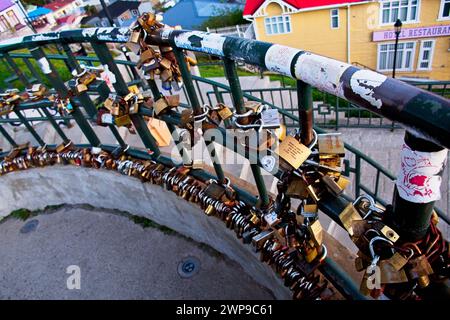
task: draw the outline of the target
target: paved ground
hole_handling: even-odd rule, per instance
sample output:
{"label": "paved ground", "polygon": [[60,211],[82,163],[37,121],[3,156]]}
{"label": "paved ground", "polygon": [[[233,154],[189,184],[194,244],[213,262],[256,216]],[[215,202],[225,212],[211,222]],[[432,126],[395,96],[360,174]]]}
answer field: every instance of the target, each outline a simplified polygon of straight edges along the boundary
{"label": "paved ground", "polygon": [[[11,218],[0,223],[0,299],[237,299],[273,299],[271,292],[260,286],[245,273],[240,266],[212,249],[174,233],[167,234],[156,228],[145,228],[131,221],[129,217],[115,213],[78,207],[64,207],[50,214],[42,214],[24,221]],[[180,263],[193,256],[198,262],[198,267],[191,278],[182,278],[177,271]],[[68,290],[67,281],[73,286],[77,285],[76,277],[78,273],[76,269],[66,269],[70,266],[78,266],[80,271],[80,289]],[[24,225],[29,227],[32,220],[39,221],[35,229],[24,234]]]}

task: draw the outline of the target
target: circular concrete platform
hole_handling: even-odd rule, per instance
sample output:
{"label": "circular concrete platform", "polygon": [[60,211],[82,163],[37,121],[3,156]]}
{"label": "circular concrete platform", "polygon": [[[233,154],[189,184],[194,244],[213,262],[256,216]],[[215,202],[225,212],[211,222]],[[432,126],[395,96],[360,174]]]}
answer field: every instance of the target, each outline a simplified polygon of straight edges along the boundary
{"label": "circular concrete platform", "polygon": [[271,291],[255,282],[238,264],[211,248],[168,230],[155,227],[144,228],[130,219],[128,215],[106,210],[94,209],[81,206],[66,206],[48,214],[43,213],[24,221],[9,217],[0,224],[0,299],[238,299],[274,299]]}

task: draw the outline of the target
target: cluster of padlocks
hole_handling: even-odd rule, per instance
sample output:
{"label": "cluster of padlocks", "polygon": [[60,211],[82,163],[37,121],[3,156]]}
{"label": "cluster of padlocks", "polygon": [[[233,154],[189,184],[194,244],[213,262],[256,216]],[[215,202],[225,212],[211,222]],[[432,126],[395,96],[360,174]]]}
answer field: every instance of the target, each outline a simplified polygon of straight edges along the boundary
{"label": "cluster of padlocks", "polygon": [[[264,203],[261,198],[254,206],[242,201],[229,179],[201,181],[190,174],[196,169],[195,160],[178,167],[168,167],[154,161],[141,160],[128,156],[126,148],[118,148],[110,152],[98,148],[78,149],[70,140],[53,148],[47,146],[36,148],[27,144],[14,148],[0,163],[0,174],[56,164],[69,164],[99,169],[105,168],[155,184],[175,193],[183,199],[198,204],[207,215],[219,217],[244,243],[251,244],[255,251],[260,252],[261,261],[268,262],[293,292],[294,299],[326,299],[334,293],[318,269],[327,257],[327,249],[323,242],[323,229],[319,219],[319,207],[322,200],[341,196],[350,182],[342,173],[343,159],[345,155],[344,144],[339,133],[318,134],[311,128],[312,140],[305,144],[298,129],[289,133],[280,121],[279,110],[255,101],[244,101],[242,113],[223,103],[212,105],[205,104],[198,108],[181,108],[180,96],[172,93],[155,97],[132,85],[126,95],[112,93],[98,105],[96,123],[101,126],[123,126],[134,132],[132,118],[145,108],[152,111],[152,117],[146,117],[148,129],[160,147],[170,145],[172,136],[162,117],[177,114],[182,137],[185,132],[193,143],[209,129],[226,128],[235,135],[237,142],[248,152],[267,152],[260,160],[262,167],[273,173],[275,167],[278,171],[277,195]],[[365,273],[360,287],[363,294],[377,298],[383,293],[390,298],[407,299],[420,298],[420,290],[434,282],[445,281],[449,275],[449,246],[436,226],[438,220],[434,217],[426,238],[415,243],[404,242],[391,225],[391,211],[375,203],[372,197],[364,195],[349,204],[339,216],[341,223],[359,250],[355,268]],[[139,57],[138,68],[142,70],[145,79],[154,80],[158,75],[165,90],[179,90],[183,83],[179,66],[172,47],[165,45],[149,45],[148,40],[153,32],[165,27],[154,14],[146,13],[132,27],[128,45]],[[44,85],[34,85],[22,93],[15,89],[11,89],[0,95],[0,116],[9,113],[22,102],[35,101],[48,98],[62,114],[74,111],[70,98],[73,92],[63,99],[57,94],[50,94]],[[99,69],[84,66],[81,72],[74,72],[76,93],[86,92],[89,85],[99,77]],[[196,64],[195,60],[183,53],[187,66]],[[249,139],[249,135],[257,138]]]}
{"label": "cluster of padlocks", "polygon": [[[234,231],[244,243],[251,244],[256,252],[260,252],[261,260],[268,263],[283,278],[285,283],[292,291],[294,299],[325,299],[334,293],[323,276],[315,271],[327,256],[327,250],[322,242],[321,229],[315,223],[319,222],[310,216],[303,220],[302,216],[295,216],[288,222],[281,218],[277,218],[275,206],[267,210],[262,210],[256,206],[251,206],[240,200],[238,195],[231,185],[229,179],[224,185],[214,180],[201,181],[190,175],[192,169],[184,167],[168,167],[150,160],[146,161],[133,158],[126,155],[127,148],[118,148],[110,152],[95,147],[88,149],[78,149],[70,141],[51,148],[46,146],[36,148],[26,144],[14,148],[0,163],[0,173],[4,174],[20,170],[55,165],[73,165],[101,169],[116,170],[122,174],[138,178],[143,182],[149,182],[160,186],[175,193],[185,200],[198,204],[208,216],[215,216],[223,220],[228,228]],[[311,250],[318,250],[314,255]]]}

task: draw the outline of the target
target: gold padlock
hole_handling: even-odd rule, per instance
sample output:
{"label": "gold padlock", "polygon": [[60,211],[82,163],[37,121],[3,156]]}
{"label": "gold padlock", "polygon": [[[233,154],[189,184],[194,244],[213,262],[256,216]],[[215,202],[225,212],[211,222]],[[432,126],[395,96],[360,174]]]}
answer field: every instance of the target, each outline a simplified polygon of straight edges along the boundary
{"label": "gold padlock", "polygon": [[233,116],[233,113],[229,107],[222,103],[218,103],[216,107],[219,109],[218,112],[219,117],[223,120],[227,120]]}
{"label": "gold padlock", "polygon": [[345,156],[345,152],[344,143],[343,144],[341,133],[327,133],[325,134],[318,134],[317,139],[318,148],[320,154],[333,155],[338,155],[342,157]]}
{"label": "gold padlock", "polygon": [[141,31],[138,31],[136,30],[132,32],[131,33],[128,41],[134,44],[138,44],[140,39]]}
{"label": "gold padlock", "polygon": [[169,60],[165,58],[164,58],[158,63],[165,69],[170,69],[170,68],[172,64],[173,63]]}
{"label": "gold padlock", "polygon": [[131,124],[131,120],[128,114],[125,114],[125,115],[118,117],[117,116],[114,120],[116,126],[126,126],[130,124]]}
{"label": "gold padlock", "polygon": [[169,69],[165,69],[165,71],[164,69],[160,75],[161,81],[166,82],[171,80],[172,76],[172,71]]}
{"label": "gold padlock", "polygon": [[205,210],[205,214],[209,216],[210,216],[214,215],[216,211],[215,207],[211,204],[209,204]]}
{"label": "gold padlock", "polygon": [[332,177],[328,175],[324,175],[321,180],[325,185],[327,190],[332,194],[337,197],[343,193],[343,190],[337,182]]}
{"label": "gold padlock", "polygon": [[162,97],[160,98],[154,102],[153,106],[155,114],[158,115],[164,111],[165,110],[169,108],[169,106],[167,102],[165,97]]}
{"label": "gold padlock", "polygon": [[305,248],[305,261],[308,263],[310,263],[316,259],[318,255],[318,251],[317,249],[314,245],[310,246],[307,245]]}
{"label": "gold padlock", "polygon": [[291,136],[287,136],[281,143],[278,148],[277,152],[279,156],[291,166],[295,169],[298,169],[304,161],[308,158],[311,153],[310,149],[298,141],[298,140]]}
{"label": "gold padlock", "polygon": [[345,228],[351,237],[354,233],[353,228],[353,221],[362,220],[363,220],[361,216],[358,212],[353,205],[353,203],[349,203],[344,210],[340,213],[339,217],[342,223],[344,228]]}
{"label": "gold padlock", "polygon": [[78,84],[77,84],[76,88],[78,93],[86,92],[88,89],[88,88],[85,84],[81,83],[80,83]]}
{"label": "gold padlock", "polygon": [[319,220],[317,219],[308,226],[308,230],[314,243],[314,244],[317,248],[321,247],[321,246],[323,242],[323,229]]}

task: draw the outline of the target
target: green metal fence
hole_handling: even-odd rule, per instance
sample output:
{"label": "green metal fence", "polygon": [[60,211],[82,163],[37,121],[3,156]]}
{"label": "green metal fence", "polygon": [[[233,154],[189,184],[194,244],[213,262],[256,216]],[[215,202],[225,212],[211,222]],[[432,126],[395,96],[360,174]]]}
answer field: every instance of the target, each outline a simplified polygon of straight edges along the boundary
{"label": "green metal fence", "polygon": [[[65,117],[57,116],[52,112],[54,104],[46,99],[36,103],[22,104],[14,110],[17,119],[0,118],[0,132],[13,148],[18,145],[4,128],[7,123],[22,123],[29,131],[38,145],[46,143],[31,124],[38,121],[48,121],[64,142],[69,140],[57,121],[66,123],[74,120],[91,146],[113,147],[102,143],[93,128],[92,123],[96,116],[96,105],[108,95],[110,89],[100,80],[89,86],[89,91],[73,96],[74,82],[62,78],[54,64],[62,60],[69,73],[79,68],[79,61],[106,66],[115,76],[114,89],[120,95],[128,94],[128,85],[136,84],[143,88],[150,88],[155,100],[160,97],[161,93],[155,80],[134,79],[136,73],[129,69],[132,80],[126,84],[117,66],[124,65],[128,68],[134,68],[134,62],[114,60],[107,43],[126,43],[129,33],[117,28],[102,28],[96,29],[73,30],[28,37],[6,43],[0,44],[1,56],[14,73],[6,81],[13,87],[19,80],[25,87],[42,80],[61,96],[69,98],[73,106],[73,112]],[[275,100],[268,101],[264,95],[259,98],[251,91],[242,91],[237,76],[235,61],[245,61],[260,67],[264,67],[264,57],[271,48],[271,44],[223,36],[223,52],[210,51],[208,47],[192,47],[177,41],[177,37],[188,31],[172,31],[169,36],[162,34],[154,39],[156,43],[166,43],[174,48],[184,81],[182,105],[198,111],[202,104],[220,102],[226,99],[225,94],[229,94],[236,112],[241,112],[244,99],[261,102],[278,109],[285,123],[291,127],[300,127],[299,115],[294,114],[293,108],[281,108]],[[370,112],[377,112],[379,119],[384,115],[395,121],[400,121],[407,127],[414,127],[419,134],[433,137],[434,141],[447,147],[450,145],[449,140],[448,116],[436,118],[424,110],[420,121],[413,117],[421,107],[420,103],[433,103],[444,116],[450,104],[437,96],[388,78],[383,82],[399,95],[395,98],[404,100],[393,101],[389,95],[380,94],[381,106],[376,109],[351,91],[352,75],[343,72],[343,76],[342,89],[346,94],[335,99],[348,100],[350,104],[359,105]],[[387,200],[378,198],[380,179],[386,178],[393,182],[395,177],[374,161],[351,146],[345,145],[348,157],[345,162],[344,174],[351,177],[354,183],[354,194],[346,196],[326,199],[320,203],[320,209],[340,225],[339,214],[347,204],[349,199],[353,199],[363,191],[372,195],[382,203]],[[186,63],[182,56],[182,48],[218,55],[222,58],[228,85],[221,84],[210,80],[192,76],[188,71]],[[152,115],[152,110],[142,106],[137,114],[132,115],[131,119],[144,148],[132,148],[127,152],[131,155],[154,160],[166,164],[173,165],[172,159],[162,155],[152,135],[147,127],[143,117]],[[252,161],[251,168],[262,204],[268,201],[268,192],[262,176],[260,159],[248,154],[244,148],[235,145],[232,150]],[[82,57],[73,55],[68,43],[89,42],[93,50],[92,55]],[[373,187],[361,184],[361,169],[364,163],[376,171]],[[201,170],[196,171],[196,176],[203,180],[214,178],[224,182],[224,173],[220,163],[214,163],[215,176]],[[344,280],[345,276],[328,257],[330,263],[326,263],[322,271]],[[180,123],[180,113],[161,116],[168,124],[172,132]],[[345,285],[341,289],[347,296],[360,297],[353,284],[344,281]],[[43,47],[58,44],[63,46],[64,54],[47,54]],[[244,201],[255,204],[256,198],[245,190],[236,188]],[[125,143],[114,125],[110,125],[109,129],[117,141],[117,145],[125,147]],[[306,101],[311,90],[297,90],[297,100]],[[41,111],[39,116],[28,117],[24,111],[34,109]],[[223,134],[225,145],[234,145],[229,143],[224,128],[219,128]],[[401,102],[405,107],[401,110],[393,110],[395,104]],[[17,63],[22,60],[28,71],[24,71]],[[311,88],[310,84],[299,81],[303,88]],[[350,67],[347,71],[357,73],[358,68]],[[19,49],[26,49],[30,52],[13,53]],[[297,54],[291,58],[293,62],[301,56]],[[274,175],[280,178],[281,170]],[[442,218],[448,223],[447,219],[441,214]],[[296,113],[303,107],[298,106]],[[323,130],[317,127],[318,133]],[[204,86],[211,87],[205,90]]]}

